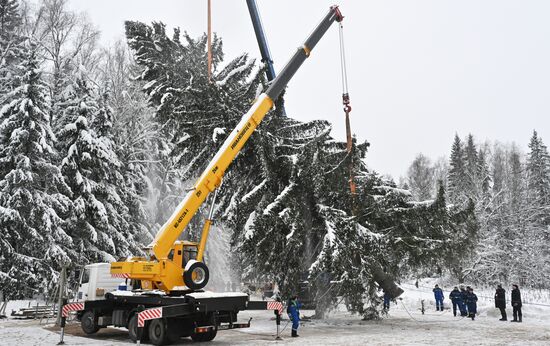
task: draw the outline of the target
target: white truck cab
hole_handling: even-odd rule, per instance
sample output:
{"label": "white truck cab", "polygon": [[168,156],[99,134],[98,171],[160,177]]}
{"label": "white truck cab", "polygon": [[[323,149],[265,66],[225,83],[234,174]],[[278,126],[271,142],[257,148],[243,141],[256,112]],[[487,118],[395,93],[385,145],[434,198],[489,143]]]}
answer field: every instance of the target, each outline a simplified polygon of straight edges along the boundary
{"label": "white truck cab", "polygon": [[79,287],[77,295],[77,301],[99,300],[104,299],[105,293],[115,291],[119,288],[119,285],[126,285],[123,279],[111,276],[110,269],[110,263],[97,263],[93,264],[85,265],[83,272],[81,274]]}

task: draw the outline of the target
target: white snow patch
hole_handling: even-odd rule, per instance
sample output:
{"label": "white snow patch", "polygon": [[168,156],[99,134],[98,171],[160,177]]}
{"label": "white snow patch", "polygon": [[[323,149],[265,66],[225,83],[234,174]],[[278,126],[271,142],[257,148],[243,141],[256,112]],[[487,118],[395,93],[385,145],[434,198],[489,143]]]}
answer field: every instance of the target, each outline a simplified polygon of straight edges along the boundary
{"label": "white snow patch", "polygon": [[249,192],[242,197],[241,202],[242,203],[244,203],[250,198],[254,195],[261,189],[264,187],[267,182],[267,179],[264,179],[260,184],[256,186]]}
{"label": "white snow patch", "polygon": [[266,207],[263,213],[265,215],[269,215],[274,208],[289,194],[296,185],[293,181],[292,183],[285,187],[281,193],[277,196],[275,200]]}
{"label": "white snow patch", "polygon": [[384,191],[388,193],[393,193],[410,197],[412,196],[411,192],[408,190],[397,188],[389,186],[385,186],[381,185],[383,186],[378,186],[374,187],[375,189]]}
{"label": "white snow patch", "polygon": [[226,77],[222,80],[221,81],[217,81],[216,84],[219,86],[224,86],[230,78],[236,74],[241,72],[247,69],[250,66],[247,64],[245,64],[234,69],[228,73]]}
{"label": "white snow patch", "polygon": [[254,233],[254,224],[256,217],[256,211],[253,211],[249,216],[244,226],[244,235],[245,239],[249,239],[253,237]]}
{"label": "white snow patch", "polygon": [[218,141],[218,137],[220,137],[226,134],[226,129],[225,127],[221,128],[217,127],[213,130],[213,134],[212,137],[213,142],[217,142]]}

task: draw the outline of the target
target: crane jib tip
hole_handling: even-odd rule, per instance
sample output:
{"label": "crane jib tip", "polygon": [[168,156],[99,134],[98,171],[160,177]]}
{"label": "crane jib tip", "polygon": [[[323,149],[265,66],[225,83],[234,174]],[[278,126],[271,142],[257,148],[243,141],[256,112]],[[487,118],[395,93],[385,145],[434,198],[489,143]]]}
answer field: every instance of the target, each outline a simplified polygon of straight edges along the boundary
{"label": "crane jib tip", "polygon": [[337,22],[341,22],[344,18],[344,17],[341,12],[338,5],[333,5],[332,7],[331,5],[331,10],[333,10],[336,16],[336,20]]}

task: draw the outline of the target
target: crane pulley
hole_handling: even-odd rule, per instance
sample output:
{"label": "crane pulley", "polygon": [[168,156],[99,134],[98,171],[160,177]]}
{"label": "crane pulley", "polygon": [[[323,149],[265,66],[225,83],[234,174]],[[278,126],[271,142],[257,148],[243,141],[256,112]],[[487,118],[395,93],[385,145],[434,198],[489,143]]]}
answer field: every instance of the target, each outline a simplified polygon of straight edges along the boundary
{"label": "crane pulley", "polygon": [[343,109],[345,114],[346,136],[347,143],[346,147],[347,153],[350,157],[349,173],[350,175],[349,179],[350,191],[353,197],[356,192],[356,186],[354,181],[353,166],[353,148],[352,135],[349,115],[352,109],[350,103],[350,98],[348,88],[347,70],[345,54],[345,48],[342,22],[339,22],[339,34],[340,56],[341,69],[342,89],[342,95]]}

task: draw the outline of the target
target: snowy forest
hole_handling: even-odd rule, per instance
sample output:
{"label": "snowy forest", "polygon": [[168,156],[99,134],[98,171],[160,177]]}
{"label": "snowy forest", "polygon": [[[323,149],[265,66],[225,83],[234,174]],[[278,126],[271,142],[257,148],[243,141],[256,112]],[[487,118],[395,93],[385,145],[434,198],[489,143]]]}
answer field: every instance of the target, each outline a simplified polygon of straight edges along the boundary
{"label": "snowy forest", "polygon": [[[162,22],[144,23],[128,20],[125,24],[126,40],[107,48],[99,45],[99,32],[85,15],[68,10],[66,0],[41,0],[36,3],[0,0],[0,285],[8,298],[23,298],[52,291],[62,266],[76,267],[141,254],[245,112],[267,84],[262,64],[245,53],[237,57],[224,57],[222,38],[213,37],[213,81],[207,75],[206,36],[190,37],[184,27],[169,31]],[[471,134],[464,139],[457,135],[448,157],[432,161],[421,154],[414,159],[405,177],[396,181],[367,167],[369,143],[355,141],[351,156],[346,152],[346,143],[331,137],[331,124],[323,120],[303,122],[282,114],[276,106],[253,135],[226,174],[215,207],[215,225],[230,235],[230,266],[240,282],[262,284],[276,281],[284,298],[299,289],[298,284],[307,280],[322,312],[344,299],[349,310],[365,317],[376,316],[380,310],[379,273],[389,274],[394,280],[444,274],[460,282],[478,283],[517,282],[529,287],[550,288],[550,249],[550,157],[542,139],[533,131],[526,154],[515,144],[477,142]],[[182,237],[196,241],[204,219],[201,210]],[[351,167],[358,190],[351,195],[348,180]]]}

